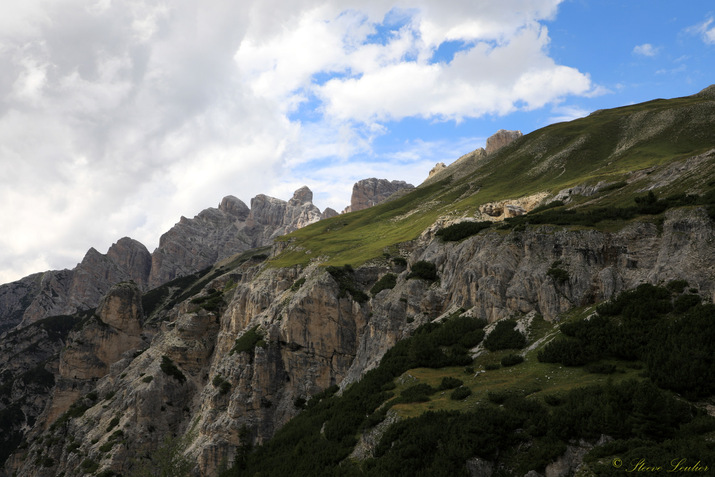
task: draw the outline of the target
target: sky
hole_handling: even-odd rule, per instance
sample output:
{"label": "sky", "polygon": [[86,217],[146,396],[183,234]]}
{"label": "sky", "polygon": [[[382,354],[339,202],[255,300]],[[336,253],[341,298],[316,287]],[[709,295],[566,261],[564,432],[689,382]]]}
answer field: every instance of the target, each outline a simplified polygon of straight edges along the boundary
{"label": "sky", "polygon": [[37,272],[74,267],[91,246],[103,253],[120,238],[130,236],[154,251],[161,235],[183,216],[192,217],[231,194],[247,203],[260,192],[286,201],[303,184],[311,188],[317,207],[341,210],[349,204],[353,183],[369,176],[420,184],[437,162],[449,163],[478,148],[498,129],[519,129],[525,134],[550,124],[583,117],[594,110],[693,94],[715,82],[715,5],[709,0],[329,0],[24,0],[0,5],[0,284]]}

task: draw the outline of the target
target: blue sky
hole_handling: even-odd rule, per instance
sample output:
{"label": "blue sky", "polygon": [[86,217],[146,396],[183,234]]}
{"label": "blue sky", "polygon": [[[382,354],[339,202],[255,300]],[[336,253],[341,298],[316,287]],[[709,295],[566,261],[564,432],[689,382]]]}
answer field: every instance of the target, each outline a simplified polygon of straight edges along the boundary
{"label": "blue sky", "polygon": [[448,163],[485,144],[486,138],[499,129],[519,129],[526,134],[546,125],[587,115],[594,110],[693,94],[715,82],[715,7],[709,1],[481,0],[206,0],[130,0],[28,0],[0,6],[0,210],[5,226],[0,238],[0,284],[46,269],[72,268],[91,246],[103,252],[122,236],[132,236],[153,251],[160,236],[183,216],[191,217],[230,194],[247,202],[260,192],[286,200],[303,184],[313,189],[315,205],[342,210],[349,202],[353,182],[370,176],[419,184],[436,162]]}

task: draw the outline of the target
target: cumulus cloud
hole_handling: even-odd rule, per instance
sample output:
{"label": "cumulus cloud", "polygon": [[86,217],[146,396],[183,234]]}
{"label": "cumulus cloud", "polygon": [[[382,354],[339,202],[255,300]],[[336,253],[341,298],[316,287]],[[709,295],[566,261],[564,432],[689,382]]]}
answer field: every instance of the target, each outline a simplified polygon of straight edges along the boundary
{"label": "cumulus cloud", "polygon": [[634,47],[633,52],[634,54],[649,57],[653,57],[657,55],[660,50],[649,43],[644,44],[638,45]]}
{"label": "cumulus cloud", "polygon": [[[370,175],[410,179],[410,171],[427,171],[442,156],[434,150],[378,160],[370,154],[374,139],[389,132],[389,122],[409,117],[452,120],[538,108],[560,101],[568,95],[592,95],[595,89],[586,73],[555,63],[548,53],[549,39],[543,20],[554,19],[560,0],[509,0],[477,3],[464,0],[364,0],[226,1],[94,0],[27,0],[0,6],[0,201],[5,225],[0,240],[0,283],[37,271],[74,266],[90,246],[105,250],[120,237],[130,235],[151,248],[180,215],[192,216],[229,193],[247,200],[259,193],[272,193],[287,199],[291,188],[306,183],[314,189],[321,206],[343,207],[348,201],[352,182]],[[452,40],[463,45],[450,61],[434,61],[437,48]]]}

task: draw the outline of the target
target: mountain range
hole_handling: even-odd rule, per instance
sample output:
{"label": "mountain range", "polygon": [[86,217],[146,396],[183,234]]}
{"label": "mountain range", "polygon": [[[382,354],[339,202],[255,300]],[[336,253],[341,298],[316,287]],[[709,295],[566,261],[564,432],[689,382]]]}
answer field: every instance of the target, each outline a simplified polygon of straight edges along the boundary
{"label": "mountain range", "polygon": [[[433,170],[420,186],[369,178],[355,185],[352,203],[343,214],[313,206],[311,190],[304,186],[287,202],[259,194],[248,206],[231,195],[191,219],[181,218],[152,253],[136,240],[122,238],[103,255],[92,248],[75,269],[40,273],[0,287],[0,417],[3,475],[147,475],[169,470],[171,475],[415,475],[415,466],[426,475],[526,475],[530,476],[611,475],[617,458],[671,454],[712,469],[715,464],[713,402],[715,375],[712,316],[715,293],[715,86],[694,95],[594,112],[587,117],[531,132],[500,131],[481,148]],[[671,348],[660,348],[653,328]]]}

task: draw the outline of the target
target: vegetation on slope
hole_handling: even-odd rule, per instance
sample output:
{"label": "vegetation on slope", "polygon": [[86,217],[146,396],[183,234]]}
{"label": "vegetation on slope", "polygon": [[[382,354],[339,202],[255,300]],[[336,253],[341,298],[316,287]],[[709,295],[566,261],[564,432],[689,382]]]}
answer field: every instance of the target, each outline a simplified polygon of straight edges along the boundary
{"label": "vegetation on slope", "polygon": [[[659,198],[653,208],[646,210],[648,204],[634,204],[634,199],[651,186],[651,178],[668,167],[713,149],[715,134],[711,119],[715,112],[715,102],[711,97],[695,95],[689,97],[656,101],[598,112],[578,120],[552,125],[529,134],[494,154],[475,163],[470,174],[455,180],[450,175],[439,181],[421,186],[396,200],[367,209],[321,221],[281,238],[290,243],[284,252],[270,262],[276,267],[303,264],[319,258],[329,265],[348,263],[357,266],[381,255],[387,247],[415,239],[441,215],[473,215],[480,206],[489,202],[527,196],[540,192],[552,194],[579,184],[611,183],[585,204],[572,203],[568,212],[562,207],[534,222],[530,213],[514,223],[546,223],[593,226],[602,221],[625,221],[642,214],[657,214],[673,197],[679,206],[689,204],[687,194],[703,195],[715,185],[706,181],[715,175],[715,161],[710,159],[699,165],[697,171],[682,173],[679,179],[665,183],[654,192]],[[444,240],[458,240],[488,224],[447,228],[442,232]],[[649,172],[633,176],[634,171]],[[608,214],[614,211],[618,212],[612,218]]]}
{"label": "vegetation on slope", "polygon": [[[482,341],[484,322],[456,314],[441,324],[429,323],[388,351],[378,367],[337,397],[337,386],[311,398],[306,410],[293,419],[270,441],[249,454],[223,476],[279,475],[360,476],[466,475],[466,461],[477,457],[495,464],[495,475],[523,475],[532,469],[541,472],[580,438],[593,445],[583,461],[595,475],[611,475],[614,461],[629,464],[645,458],[651,464],[666,466],[674,459],[692,464],[715,462],[715,419],[668,389],[693,398],[712,394],[713,352],[713,306],[694,302],[678,308],[688,284],[673,283],[667,287],[641,286],[597,307],[574,313],[559,326],[533,319],[528,340],[544,342],[517,356],[510,350],[485,353],[474,360],[464,352]],[[382,421],[391,412],[403,418],[386,429],[371,457],[361,460],[349,457],[361,433]],[[543,360],[544,353],[567,359],[553,343],[574,342],[588,358],[565,368]],[[612,374],[607,376],[584,366],[596,362],[612,365]],[[515,331],[513,324],[506,320],[497,333],[498,343]],[[636,350],[631,356],[617,354],[624,349]],[[508,367],[493,366],[507,357]],[[657,336],[664,342],[657,348]]]}

